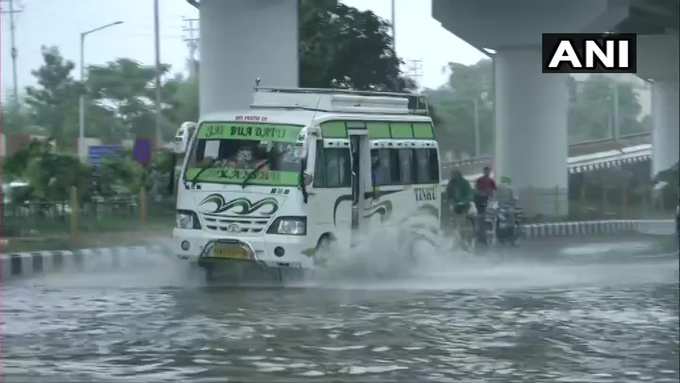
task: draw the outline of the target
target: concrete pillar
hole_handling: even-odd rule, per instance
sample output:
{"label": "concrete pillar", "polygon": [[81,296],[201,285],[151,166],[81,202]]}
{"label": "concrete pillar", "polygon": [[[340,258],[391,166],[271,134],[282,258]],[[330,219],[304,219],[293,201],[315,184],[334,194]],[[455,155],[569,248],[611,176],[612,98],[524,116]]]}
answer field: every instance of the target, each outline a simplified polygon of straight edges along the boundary
{"label": "concrete pillar", "polygon": [[223,110],[247,108],[252,101],[252,93],[256,78],[262,78],[261,87],[298,87],[298,0],[201,0],[200,5],[200,115]]}
{"label": "concrete pillar", "polygon": [[[532,215],[541,214],[546,216],[565,215],[567,211],[567,118],[568,96],[564,74],[543,74],[541,70],[541,56],[539,47],[523,47],[498,49],[495,60],[496,106],[496,169],[498,177],[508,175],[519,193],[520,203],[528,208],[527,214]],[[526,201],[529,197],[534,201]]]}
{"label": "concrete pillar", "polygon": [[652,150],[652,176],[656,176],[660,171],[665,170],[677,163],[679,159],[679,149],[680,130],[678,113],[679,103],[679,98],[678,81],[655,81],[652,85],[652,114],[653,128],[652,141],[653,145]]}

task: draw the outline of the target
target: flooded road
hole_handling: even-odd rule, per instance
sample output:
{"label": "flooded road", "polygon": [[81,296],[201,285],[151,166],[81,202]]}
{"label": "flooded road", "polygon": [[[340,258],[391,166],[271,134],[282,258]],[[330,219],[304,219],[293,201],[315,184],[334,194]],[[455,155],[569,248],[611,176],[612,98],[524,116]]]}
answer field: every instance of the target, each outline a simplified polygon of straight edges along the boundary
{"label": "flooded road", "polygon": [[127,382],[212,382],[235,381],[284,382],[318,381],[405,382],[678,382],[678,259],[676,254],[660,254],[647,241],[627,241],[594,244],[564,245],[535,249],[532,259],[464,263],[454,270],[437,270],[405,280],[316,282],[293,288],[237,289],[205,285],[202,279],[173,263],[119,274],[57,276],[13,282],[2,287],[2,370],[5,382]]}

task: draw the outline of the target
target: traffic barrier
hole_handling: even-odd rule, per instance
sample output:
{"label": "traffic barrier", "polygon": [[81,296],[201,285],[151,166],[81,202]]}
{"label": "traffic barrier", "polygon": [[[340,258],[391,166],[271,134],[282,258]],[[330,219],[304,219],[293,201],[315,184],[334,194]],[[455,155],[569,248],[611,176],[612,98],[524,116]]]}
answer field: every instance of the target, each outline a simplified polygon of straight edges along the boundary
{"label": "traffic barrier", "polygon": [[81,249],[70,251],[61,250],[53,251],[44,251],[0,254],[0,280],[4,282],[12,278],[46,274],[57,272],[92,272],[114,270],[143,264],[150,261],[148,254],[153,253],[164,255],[173,254],[166,246],[158,245],[154,246],[148,246]]}
{"label": "traffic barrier", "polygon": [[590,221],[570,222],[531,224],[526,224],[521,227],[525,237],[529,239],[534,238],[567,237],[580,236],[610,235],[635,232],[644,234],[663,235],[673,234],[675,231],[675,224],[673,220],[613,220],[609,221]]}

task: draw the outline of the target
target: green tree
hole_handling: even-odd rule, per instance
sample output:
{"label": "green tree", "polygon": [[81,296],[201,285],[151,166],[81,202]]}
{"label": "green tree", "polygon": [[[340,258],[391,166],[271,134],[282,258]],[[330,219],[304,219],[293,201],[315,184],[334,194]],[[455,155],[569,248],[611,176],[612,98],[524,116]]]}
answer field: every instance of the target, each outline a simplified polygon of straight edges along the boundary
{"label": "green tree", "polygon": [[449,68],[451,72],[448,83],[436,90],[425,90],[432,104],[431,112],[442,148],[446,151],[451,150],[460,153],[474,154],[475,148],[475,134],[474,130],[475,118],[475,101],[477,106],[477,116],[480,133],[480,148],[481,154],[493,153],[494,139],[493,97],[494,96],[492,66],[490,60],[482,60],[477,63],[469,66],[458,63],[450,63]]}
{"label": "green tree", "polygon": [[24,179],[31,185],[31,199],[58,201],[68,200],[71,186],[76,186],[80,192],[82,198],[87,198],[89,189],[90,169],[81,163],[77,157],[56,153],[50,143],[34,141],[27,147],[19,151],[4,162],[4,173],[11,179]]}
{"label": "green tree", "polygon": [[569,138],[570,142],[579,142],[597,139],[604,139],[611,138],[613,134],[615,91],[616,86],[618,93],[618,110],[619,132],[623,135],[643,132],[649,128],[649,119],[638,119],[642,109],[638,99],[638,95],[630,82],[621,82],[602,75],[594,75],[579,83],[572,76],[567,81],[570,97],[568,120]]}
{"label": "green tree", "polygon": [[73,123],[77,114],[78,98],[82,91],[82,86],[72,78],[71,73],[74,67],[73,62],[64,60],[57,47],[42,47],[42,53],[44,64],[38,69],[31,72],[37,79],[38,87],[26,87],[26,102],[29,106],[33,121],[37,124],[44,127],[55,140],[59,148],[63,148],[66,144],[74,142],[76,136],[70,133],[75,130]]}
{"label": "green tree", "polygon": [[12,156],[7,158],[3,163],[3,175],[9,180],[20,179],[24,174],[25,169],[26,169],[31,158],[38,157],[41,153],[49,150],[48,146],[49,142],[31,141],[28,146],[18,151]]}
{"label": "green tree", "polygon": [[101,105],[95,100],[90,100],[87,105],[86,124],[86,136],[95,137],[101,139],[103,144],[120,144],[121,140],[128,136],[128,132],[122,120],[118,118],[113,111]]}
{"label": "green tree", "polygon": [[[155,68],[151,66],[144,66],[133,60],[125,58],[121,58],[102,66],[90,66],[87,85],[90,96],[98,106],[112,113],[130,133],[143,137],[153,137],[155,133],[155,120],[153,103],[154,97],[154,88]],[[170,66],[162,65],[162,72],[166,73]]]}
{"label": "green tree", "polygon": [[167,81],[163,86],[163,98],[168,107],[164,109],[164,118],[167,123],[164,130],[165,137],[173,137],[181,123],[187,121],[198,121],[199,117],[199,91],[198,82],[195,77],[191,77],[185,78],[181,75],[177,75],[172,79]]}
{"label": "green tree", "polygon": [[392,39],[390,33],[390,24],[369,11],[363,12],[340,3],[336,0],[302,0],[300,8],[300,30],[301,86],[325,88],[334,87],[364,90],[374,90],[397,91],[414,87],[413,82],[401,76],[399,68],[401,62],[392,48]]}
{"label": "green tree", "polygon": [[112,196],[118,194],[138,193],[142,185],[146,185],[147,177],[145,169],[132,159],[130,155],[124,155],[124,156],[108,158],[103,160],[97,172],[98,178],[98,191],[105,196]]}
{"label": "green tree", "polygon": [[3,131],[5,134],[28,133],[37,133],[40,128],[33,126],[33,122],[30,113],[25,106],[14,101],[10,101],[6,105],[2,105],[2,121]]}

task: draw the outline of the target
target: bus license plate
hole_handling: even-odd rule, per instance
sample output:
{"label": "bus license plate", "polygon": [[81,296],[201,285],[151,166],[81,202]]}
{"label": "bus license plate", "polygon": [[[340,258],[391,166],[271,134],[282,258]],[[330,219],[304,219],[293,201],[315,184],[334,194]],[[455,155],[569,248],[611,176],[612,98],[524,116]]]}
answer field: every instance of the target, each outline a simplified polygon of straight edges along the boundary
{"label": "bus license plate", "polygon": [[224,245],[216,244],[213,249],[213,257],[219,258],[232,259],[246,260],[250,259],[248,250],[238,246],[228,245]]}

